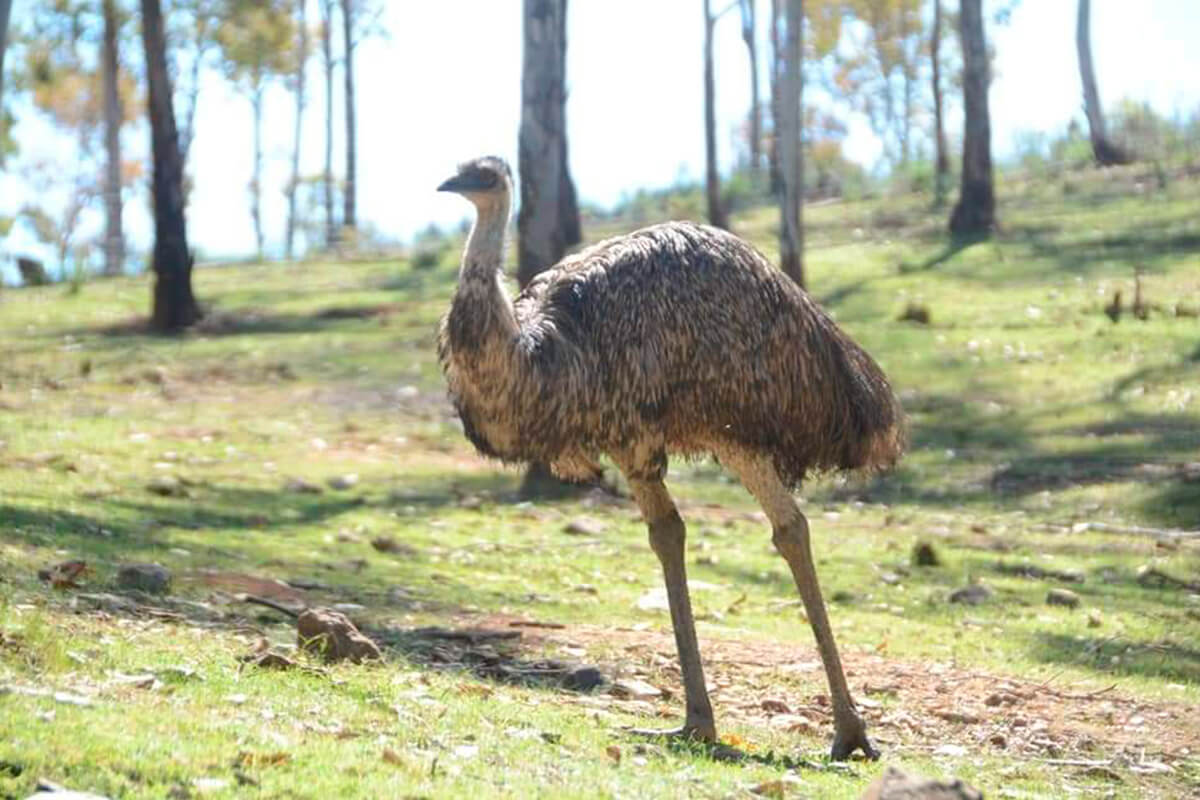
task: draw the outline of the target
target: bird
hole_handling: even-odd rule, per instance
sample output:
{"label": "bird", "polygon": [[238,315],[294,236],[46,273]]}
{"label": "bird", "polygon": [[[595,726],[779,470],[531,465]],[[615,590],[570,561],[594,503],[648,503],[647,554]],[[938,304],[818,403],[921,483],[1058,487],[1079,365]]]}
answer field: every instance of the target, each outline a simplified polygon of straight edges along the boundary
{"label": "bird", "polygon": [[713,458],[736,475],[764,510],[773,530],[772,542],[794,576],[826,672],[835,727],[830,756],[842,761],[858,750],[873,759],[879,757],[848,687],[815,572],[808,522],[791,493],[813,472],[886,470],[900,458],[906,439],[903,413],[885,373],[802,288],[750,244],[725,230],[688,222],[666,222],[602,241],[572,254],[539,274],[514,298],[505,284],[504,255],[513,191],[512,171],[501,157],[485,156],[464,162],[437,190],[458,194],[474,204],[476,215],[465,247],[455,293],[438,329],[438,358],[465,435],[481,454],[509,463],[543,462],[565,479],[591,479],[603,454],[621,471],[647,526],[650,545],[661,564],[684,686],[686,718],[680,727],[655,733],[717,743],[713,709],[706,688],[685,571],[685,525],[664,482],[669,457]]}

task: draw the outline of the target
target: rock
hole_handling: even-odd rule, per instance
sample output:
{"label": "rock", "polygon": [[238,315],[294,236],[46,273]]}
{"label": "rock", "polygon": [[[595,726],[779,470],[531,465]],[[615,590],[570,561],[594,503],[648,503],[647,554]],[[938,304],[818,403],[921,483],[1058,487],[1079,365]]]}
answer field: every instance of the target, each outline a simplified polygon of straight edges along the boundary
{"label": "rock", "polygon": [[371,539],[371,546],[380,553],[391,553],[411,556],[416,555],[417,551],[411,546],[401,542],[393,537],[385,535],[375,537]]}
{"label": "rock", "polygon": [[179,479],[168,475],[160,475],[152,479],[146,486],[147,491],[163,497],[187,497],[188,493],[187,489]]}
{"label": "rock", "polygon": [[923,566],[936,567],[941,565],[941,561],[937,552],[931,543],[920,541],[914,544],[912,558],[914,565],[919,566]]}
{"label": "rock", "polygon": [[787,703],[781,699],[775,698],[767,698],[761,702],[760,707],[769,714],[790,714],[791,710]]}
{"label": "rock", "polygon": [[590,517],[577,517],[569,522],[563,529],[565,533],[573,535],[598,536],[604,533],[605,527],[602,523],[595,519]]}
{"label": "rock", "polygon": [[959,779],[947,781],[935,780],[907,773],[894,766],[888,766],[880,777],[867,788],[859,800],[983,800],[983,793]]}
{"label": "rock", "polygon": [[285,488],[288,492],[307,494],[320,494],[324,490],[318,485],[302,479],[294,478],[287,481]]}
{"label": "rock", "polygon": [[351,473],[331,478],[326,482],[332,489],[341,491],[350,489],[357,485],[359,481],[359,475]]}
{"label": "rock", "polygon": [[628,678],[615,681],[610,691],[615,695],[637,699],[651,699],[660,697],[664,694],[660,689],[644,681],[632,678]]}
{"label": "rock", "polygon": [[994,591],[989,587],[984,584],[976,583],[956,590],[950,594],[948,599],[950,603],[956,603],[970,605],[980,605],[993,595]]}
{"label": "rock", "polygon": [[166,593],[170,585],[171,576],[169,570],[159,564],[129,564],[121,567],[118,572],[116,580],[118,588],[125,590],[133,590],[156,594]]}
{"label": "rock", "polygon": [[361,633],[345,615],[335,610],[324,608],[305,609],[297,618],[297,639],[299,648],[320,656],[327,662],[348,660],[354,663],[383,659],[377,644]]}
{"label": "rock", "polygon": [[931,321],[931,315],[929,309],[925,306],[913,303],[909,303],[897,318],[898,321],[908,321],[923,325],[929,325]]}
{"label": "rock", "polygon": [[600,670],[593,666],[582,666],[573,669],[562,678],[562,687],[572,691],[587,692],[606,684],[606,678]]}
{"label": "rock", "polygon": [[1101,626],[1103,621],[1101,613],[1097,610],[1092,610],[1088,612],[1087,626],[1091,628],[1097,628]]}
{"label": "rock", "polygon": [[1069,590],[1056,588],[1049,591],[1046,598],[1047,604],[1052,605],[1064,606],[1070,608],[1077,608],[1080,604],[1080,598],[1076,593]]}

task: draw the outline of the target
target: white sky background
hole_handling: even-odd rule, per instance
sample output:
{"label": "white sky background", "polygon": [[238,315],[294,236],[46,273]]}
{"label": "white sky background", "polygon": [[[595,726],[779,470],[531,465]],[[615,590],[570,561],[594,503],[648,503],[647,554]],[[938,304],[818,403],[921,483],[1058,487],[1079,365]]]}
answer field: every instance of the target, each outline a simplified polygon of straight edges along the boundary
{"label": "white sky background", "polygon": [[[468,215],[461,199],[433,191],[460,160],[488,152],[502,155],[515,165],[521,66],[521,0],[442,0],[386,3],[386,38],[368,39],[357,50],[360,220],[392,239],[407,238],[431,222],[454,224]],[[568,118],[571,168],[581,199],[608,206],[639,187],[664,187],[682,176],[698,179],[703,175],[702,8],[701,0],[570,0],[568,16]],[[1104,106],[1126,97],[1147,100],[1162,113],[1190,112],[1200,106],[1200,6],[1197,0],[1095,0],[1092,11],[1093,49]],[[995,152],[1003,159],[1019,132],[1062,130],[1081,105],[1074,36],[1076,0],[1022,0],[1007,26],[987,26],[998,56],[991,105]],[[190,167],[195,186],[189,211],[189,238],[206,259],[251,254],[254,244],[246,186],[252,167],[250,102],[213,73],[203,85]],[[282,189],[288,177],[293,119],[293,98],[278,85],[267,94],[265,133],[264,215],[269,254],[281,252],[286,215]],[[723,17],[717,28],[718,151],[724,168],[733,160],[733,135],[749,107],[749,69],[736,10]],[[320,172],[323,156],[323,80],[319,58],[313,58],[308,76],[310,92],[301,170]],[[16,132],[25,154],[62,158],[63,150],[43,123],[20,122]],[[144,195],[127,201],[126,224],[135,248],[148,249],[152,232]],[[847,153],[870,167],[878,158],[879,146],[862,120],[852,123]],[[10,178],[0,177],[0,212],[15,212],[27,189]],[[339,118],[335,122],[335,170],[341,173],[345,129]],[[148,147],[144,126],[125,135],[127,149],[141,151]],[[4,248],[13,253],[29,248],[28,235],[15,233]],[[762,21],[769,4],[760,0],[760,58],[770,53]],[[956,102],[947,121],[952,135],[961,127],[961,106]],[[17,0],[12,19],[16,23],[35,0]],[[335,109],[342,105],[340,70],[336,74]],[[759,69],[764,102],[768,95],[766,69]],[[127,46],[140,46],[140,39],[131,35]]]}

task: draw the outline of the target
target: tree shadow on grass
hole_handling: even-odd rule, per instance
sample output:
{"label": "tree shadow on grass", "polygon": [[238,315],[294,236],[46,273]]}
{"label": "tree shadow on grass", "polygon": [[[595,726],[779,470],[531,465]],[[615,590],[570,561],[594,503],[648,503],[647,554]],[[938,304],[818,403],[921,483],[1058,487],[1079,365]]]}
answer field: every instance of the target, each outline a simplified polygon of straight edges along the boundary
{"label": "tree shadow on grass", "polygon": [[1112,675],[1151,677],[1200,684],[1200,649],[1173,641],[1150,642],[1122,636],[1090,636],[1042,631],[1035,634],[1030,649],[1032,658],[1042,662],[1087,667]]}
{"label": "tree shadow on grass", "polygon": [[[230,336],[272,334],[297,334],[318,332],[347,321],[354,320],[386,324],[391,317],[407,310],[405,305],[397,303],[375,303],[371,304],[331,306],[308,312],[291,312],[271,311],[253,307],[244,307],[228,310],[209,310],[201,321],[184,332],[175,336],[216,338]],[[149,320],[140,316],[114,323],[69,331],[70,335],[82,337],[95,335],[116,338],[131,338],[157,335],[149,326]]]}
{"label": "tree shadow on grass", "polygon": [[916,263],[904,262],[899,265],[899,273],[904,274],[926,271],[938,267],[952,259],[962,252],[975,245],[990,241],[991,237],[976,235],[972,236],[952,236],[945,244],[942,250],[932,255],[923,261]]}

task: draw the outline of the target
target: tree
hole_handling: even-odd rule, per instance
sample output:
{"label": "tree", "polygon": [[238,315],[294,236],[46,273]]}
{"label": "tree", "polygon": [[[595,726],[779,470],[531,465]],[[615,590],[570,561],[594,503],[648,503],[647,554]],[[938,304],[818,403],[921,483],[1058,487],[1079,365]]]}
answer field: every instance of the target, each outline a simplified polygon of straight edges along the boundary
{"label": "tree", "polygon": [[1079,0],[1078,6],[1076,40],[1079,64],[1084,97],[1084,106],[1089,128],[1093,155],[1097,163],[1102,166],[1108,166],[1129,163],[1131,156],[1109,139],[1096,81],[1090,45],[1090,0]]}
{"label": "tree", "polygon": [[168,0],[166,5],[167,39],[171,44],[168,55],[172,75],[176,76],[175,90],[181,110],[179,134],[181,156],[186,166],[195,132],[195,122],[202,81],[202,72],[209,62],[208,55],[217,43],[215,35],[224,16],[225,0]]}
{"label": "tree", "polygon": [[780,248],[781,267],[799,286],[804,287],[802,207],[804,181],[803,174],[804,163],[801,125],[803,80],[802,70],[804,13],[803,0],[786,0],[783,58],[783,75],[780,94],[780,122],[778,136],[783,194],[781,201]]}
{"label": "tree", "polygon": [[11,0],[0,0],[0,103],[2,103],[3,97],[4,56],[7,48],[7,32],[11,9]]}
{"label": "tree", "polygon": [[180,151],[167,64],[165,33],[159,0],[141,0],[143,19],[142,27],[149,100],[153,162],[153,191],[155,226],[153,265],[155,276],[152,321],[153,328],[162,332],[179,331],[200,319],[201,313],[193,295],[191,282],[192,260],[188,247],[184,206],[182,155]]}
{"label": "tree", "polygon": [[769,35],[771,47],[770,74],[770,98],[772,133],[768,149],[768,166],[771,190],[774,195],[780,192],[782,187],[781,167],[779,161],[779,131],[781,115],[780,91],[782,80],[783,55],[779,37],[780,15],[779,0],[771,0],[769,28]]}
{"label": "tree", "polygon": [[[130,170],[122,161],[119,130],[141,104],[130,76],[122,69],[119,48],[123,15],[116,0],[95,3],[78,0],[62,0],[37,7],[28,19],[29,33],[23,59],[22,84],[30,88],[32,104],[75,141],[74,165],[61,164],[56,172],[68,187],[66,202],[45,215],[46,219],[60,218],[57,242],[70,244],[59,249],[61,263],[71,253],[81,256],[75,261],[77,270],[85,266],[87,244],[73,242],[76,227],[97,198],[103,198],[106,220],[103,242],[104,270],[109,275],[121,273],[125,256],[122,189]],[[47,191],[31,192],[23,210],[28,214],[45,201]]]}
{"label": "tree", "polygon": [[893,166],[906,165],[913,155],[914,127],[921,111],[917,88],[925,57],[925,36],[921,16],[922,0],[845,0],[844,9],[862,24],[848,28],[847,42],[838,52],[834,83],[838,93],[849,101],[851,107],[865,115],[884,146],[884,157]]}
{"label": "tree", "polygon": [[751,107],[749,117],[750,160],[751,170],[758,171],[761,166],[762,118],[759,90],[758,54],[757,45],[756,0],[738,0],[741,15],[743,40],[747,48],[751,75]]}
{"label": "tree", "polygon": [[[522,289],[539,273],[558,262],[568,250],[582,239],[577,197],[569,168],[566,116],[566,34],[567,0],[523,0],[523,51],[521,93],[522,101],[518,148],[518,171],[520,178],[520,207],[518,217],[518,283]],[[520,493],[525,497],[563,493],[566,487],[553,476],[545,464],[531,464],[524,478]]]}
{"label": "tree", "polygon": [[215,35],[224,56],[223,65],[227,76],[250,100],[253,112],[253,174],[249,187],[252,219],[255,231],[257,255],[261,258],[264,251],[264,235],[261,210],[262,184],[262,128],[264,92],[269,81],[275,76],[290,72],[294,54],[292,47],[294,22],[284,0],[227,0],[223,20]]}
{"label": "tree", "polygon": [[291,176],[286,189],[288,212],[285,245],[286,259],[292,260],[294,252],[294,242],[297,225],[297,192],[300,181],[300,160],[302,125],[306,102],[306,71],[308,60],[307,0],[296,0],[298,23],[297,28],[298,36],[293,89],[296,101],[295,120],[293,143]]}
{"label": "tree", "polygon": [[582,240],[576,194],[569,170],[566,119],[566,0],[524,0],[523,19],[522,109],[519,133],[518,166],[521,193],[518,220],[518,281],[522,288],[538,273],[560,260],[569,248]]}
{"label": "tree", "polygon": [[343,198],[344,207],[342,224],[346,229],[354,230],[357,226],[356,191],[356,164],[357,160],[355,86],[353,69],[356,40],[356,10],[354,0],[340,0],[343,15],[344,59],[346,146],[346,171]]}
{"label": "tree", "polygon": [[985,37],[981,0],[962,0],[959,22],[964,64],[963,87],[965,116],[963,157],[960,196],[950,218],[950,231],[959,236],[987,235],[996,225],[992,160],[990,145],[990,120],[988,98],[990,79],[989,56]]}
{"label": "tree", "polygon": [[935,205],[940,209],[944,204],[950,176],[950,170],[943,116],[943,96],[941,82],[941,48],[942,18],[941,0],[934,0],[934,16],[930,40],[931,76],[934,107],[935,171]]}
{"label": "tree", "polygon": [[104,183],[104,199],[106,219],[106,228],[104,242],[105,274],[116,275],[122,273],[125,257],[125,244],[122,221],[121,168],[120,129],[123,118],[119,88],[119,65],[118,42],[120,22],[115,0],[103,0],[104,36],[102,64],[104,105],[104,139],[107,158]]}
{"label": "tree", "polygon": [[705,18],[704,61],[704,94],[707,216],[710,224],[722,228],[728,228],[728,221],[721,199],[716,147],[715,92],[713,37],[717,17],[713,16],[710,8],[711,0],[704,0],[703,7]]}
{"label": "tree", "polygon": [[337,228],[334,211],[333,160],[333,84],[334,60],[332,44],[333,10],[333,0],[319,0],[321,12],[321,40],[322,46],[325,98],[325,131],[323,185],[323,204],[325,212],[325,247],[332,250],[337,240]]}

